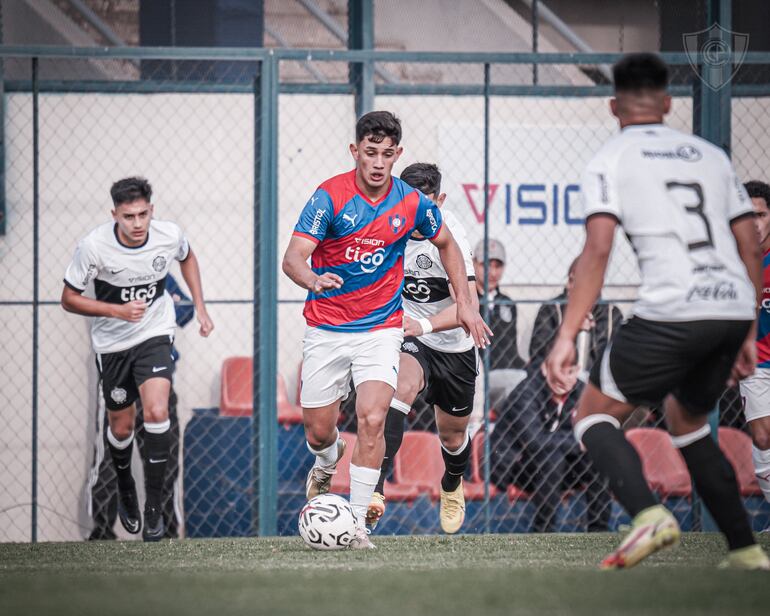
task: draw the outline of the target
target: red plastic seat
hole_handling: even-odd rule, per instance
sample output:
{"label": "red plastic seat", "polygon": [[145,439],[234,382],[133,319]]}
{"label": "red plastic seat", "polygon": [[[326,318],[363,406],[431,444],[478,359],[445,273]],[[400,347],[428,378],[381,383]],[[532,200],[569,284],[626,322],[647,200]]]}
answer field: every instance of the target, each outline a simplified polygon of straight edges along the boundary
{"label": "red plastic seat", "polygon": [[634,428],[626,432],[626,436],[639,454],[642,462],[644,475],[651,489],[662,497],[671,496],[680,496],[689,497],[692,491],[691,478],[681,453],[675,448],[668,433],[660,429],[654,428]]}
{"label": "red plastic seat", "polygon": [[[227,416],[251,416],[253,412],[252,387],[253,380],[252,357],[229,357],[223,362],[221,378],[220,401],[220,415]],[[279,423],[288,424],[303,423],[301,408],[290,403],[285,382],[281,374],[277,375],[277,414]]]}
{"label": "red plastic seat", "polygon": [[[479,430],[474,436],[471,442],[471,458],[470,462],[471,470],[471,481],[464,481],[464,493],[466,500],[484,500],[484,494],[483,464],[484,442],[484,434],[483,430]],[[490,498],[496,497],[499,491],[495,485],[490,483],[489,488],[489,494]]]}
{"label": "red plastic seat", "polygon": [[752,458],[752,442],[750,437],[742,431],[727,427],[719,427],[718,432],[719,445],[734,469],[738,482],[740,491],[743,496],[762,495],[755,473]]}
{"label": "red plastic seat", "polygon": [[407,431],[404,436],[403,442],[394,463],[396,481],[400,484],[406,486],[412,486],[420,492],[428,492],[432,498],[438,498],[440,491],[440,483],[444,470],[444,464],[437,435],[431,432],[423,431]]}

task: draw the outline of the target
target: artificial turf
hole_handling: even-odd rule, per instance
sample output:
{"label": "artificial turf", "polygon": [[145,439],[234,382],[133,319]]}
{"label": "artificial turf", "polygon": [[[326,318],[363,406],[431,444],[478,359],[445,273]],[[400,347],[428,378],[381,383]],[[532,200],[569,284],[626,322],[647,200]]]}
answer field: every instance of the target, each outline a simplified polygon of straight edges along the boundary
{"label": "artificial turf", "polygon": [[[595,566],[618,542],[617,534],[599,534],[375,537],[377,551],[318,552],[307,549],[299,538],[181,540],[147,544],[136,542],[112,542],[27,544],[0,544],[0,614],[7,616],[19,614],[184,615],[275,614],[351,614],[401,616],[408,614],[470,615],[485,614],[767,614],[770,609],[770,572],[721,571],[715,567],[725,554],[724,542],[718,534],[686,533],[679,548],[657,554],[634,570],[599,572]],[[770,547],[770,538],[760,538],[766,549]]]}

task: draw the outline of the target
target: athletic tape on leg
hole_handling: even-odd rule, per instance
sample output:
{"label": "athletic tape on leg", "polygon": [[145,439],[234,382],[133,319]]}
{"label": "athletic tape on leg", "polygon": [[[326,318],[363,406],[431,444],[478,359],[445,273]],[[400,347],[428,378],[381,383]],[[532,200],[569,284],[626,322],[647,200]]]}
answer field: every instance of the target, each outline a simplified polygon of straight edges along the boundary
{"label": "athletic tape on leg", "polygon": [[394,397],[390,403],[390,407],[403,413],[406,415],[410,414],[411,408],[408,404],[398,400]]}

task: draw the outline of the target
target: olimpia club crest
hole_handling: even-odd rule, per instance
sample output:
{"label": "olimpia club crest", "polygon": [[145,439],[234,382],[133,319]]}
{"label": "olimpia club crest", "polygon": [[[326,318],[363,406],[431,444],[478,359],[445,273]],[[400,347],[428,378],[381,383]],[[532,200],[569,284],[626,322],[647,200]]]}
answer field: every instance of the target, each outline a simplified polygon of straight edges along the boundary
{"label": "olimpia club crest", "polygon": [[406,217],[404,217],[398,214],[388,216],[389,223],[391,229],[394,234],[398,234],[400,232],[406,221]]}
{"label": "olimpia club crest", "polygon": [[118,387],[116,387],[110,392],[110,396],[116,404],[122,404],[126,402],[127,398],[127,393],[125,389]]}
{"label": "olimpia club crest", "polygon": [[167,263],[166,258],[162,255],[158,255],[153,261],[152,265],[153,269],[157,272],[161,272],[165,268]]}

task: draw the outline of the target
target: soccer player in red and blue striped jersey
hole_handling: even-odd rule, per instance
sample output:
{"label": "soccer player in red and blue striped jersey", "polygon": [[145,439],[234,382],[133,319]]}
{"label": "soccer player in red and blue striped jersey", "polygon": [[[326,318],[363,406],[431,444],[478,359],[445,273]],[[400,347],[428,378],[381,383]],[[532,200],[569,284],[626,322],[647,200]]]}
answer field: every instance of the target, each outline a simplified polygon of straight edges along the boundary
{"label": "soccer player in red and blue striped jersey", "polygon": [[411,234],[415,229],[437,246],[453,287],[457,292],[457,320],[479,347],[487,344],[487,332],[478,311],[472,307],[463,257],[437,206],[421,193],[390,174],[402,151],[400,122],[391,112],[377,111],[362,116],[356,124],[356,142],[349,147],[356,164],[354,170],[331,178],[320,185],[303,209],[283,261],[283,271],[297,284],[309,291],[304,310],[307,326],[303,346],[301,397],[307,443],[317,460],[308,475],[306,487],[307,498],[326,492],[346,445],[335,429],[341,400],[347,396],[351,374],[357,393],[358,437],[350,465],[350,502],[359,524],[351,546],[355,548],[372,548],[364,526],[366,511],[378,480],[384,452],[384,420],[397,383],[400,347],[403,337],[403,312],[401,303],[404,249]]}
{"label": "soccer player in red and blue striped jersey", "polygon": [[758,481],[766,500],[770,503],[770,208],[770,185],[760,181],[750,181],[744,185],[753,205],[755,226],[763,255],[763,277],[761,305],[758,312],[757,327],[757,367],[753,375],[740,382],[740,389],[744,404],[744,412],[753,440],[752,454],[755,471]]}

